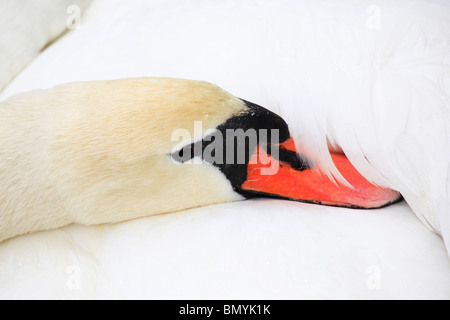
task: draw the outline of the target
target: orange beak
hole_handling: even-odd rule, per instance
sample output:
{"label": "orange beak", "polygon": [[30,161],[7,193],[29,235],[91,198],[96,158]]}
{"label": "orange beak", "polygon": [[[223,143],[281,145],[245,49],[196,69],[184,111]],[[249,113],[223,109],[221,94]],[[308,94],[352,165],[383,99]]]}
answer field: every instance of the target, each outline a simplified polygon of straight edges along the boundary
{"label": "orange beak", "polygon": [[[333,182],[326,176],[319,173],[314,167],[301,170],[291,167],[287,162],[279,161],[268,155],[262,147],[258,146],[247,167],[247,180],[241,185],[242,190],[250,193],[289,199],[299,201],[333,206],[370,209],[379,208],[398,202],[402,199],[401,195],[396,191],[375,186],[363,177],[352,165],[345,155],[332,153],[331,156],[337,168],[343,176],[354,188],[350,188],[337,182]],[[279,145],[281,150],[297,152],[293,140],[290,139]],[[275,165],[279,169],[273,174],[262,174],[263,170]],[[262,159],[266,159],[270,157],[270,163],[263,164]]]}

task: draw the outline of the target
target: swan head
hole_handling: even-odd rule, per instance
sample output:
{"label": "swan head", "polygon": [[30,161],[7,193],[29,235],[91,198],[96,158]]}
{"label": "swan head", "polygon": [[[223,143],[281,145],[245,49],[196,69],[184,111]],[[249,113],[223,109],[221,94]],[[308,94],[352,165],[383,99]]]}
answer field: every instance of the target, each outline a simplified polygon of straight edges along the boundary
{"label": "swan head", "polygon": [[[213,128],[208,128],[202,131],[204,125],[200,120],[195,123],[202,134],[198,135],[196,139],[189,138],[176,147],[171,153],[172,160],[181,165],[203,165],[215,167],[228,181],[233,191],[246,198],[261,197],[270,197],[322,204],[358,208],[378,208],[396,202],[399,198],[399,194],[394,191],[375,187],[357,172],[344,155],[333,153],[332,157],[338,168],[345,173],[353,188],[338,184],[320,174],[312,161],[298,151],[291,136],[288,125],[280,116],[254,103],[242,99],[238,99],[225,92],[240,111],[222,118],[223,122]],[[228,109],[224,104],[221,108]],[[215,111],[221,112],[219,108]]]}
{"label": "swan head", "polygon": [[0,166],[8,170],[0,170],[0,241],[24,233],[61,227],[72,223],[87,224],[111,223],[203,206],[255,197],[272,197],[331,205],[370,208],[383,206],[398,199],[398,194],[393,191],[374,187],[358,174],[344,156],[335,155],[335,163],[355,189],[337,185],[317,172],[313,163],[297,149],[291,137],[287,123],[278,115],[258,105],[236,97],[215,85],[206,82],[167,78],[136,78],[108,81],[70,83],[50,89],[21,94],[1,103],[0,114],[2,120],[1,133]]}

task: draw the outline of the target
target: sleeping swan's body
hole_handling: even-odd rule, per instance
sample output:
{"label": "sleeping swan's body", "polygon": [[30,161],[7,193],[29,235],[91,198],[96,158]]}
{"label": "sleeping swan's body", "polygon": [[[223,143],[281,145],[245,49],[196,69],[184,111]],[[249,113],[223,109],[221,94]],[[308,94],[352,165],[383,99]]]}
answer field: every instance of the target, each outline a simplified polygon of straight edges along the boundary
{"label": "sleeping swan's body", "polygon": [[[291,176],[307,186],[307,180],[303,181],[301,175],[310,171],[311,165],[288,146],[290,135],[286,123],[277,115],[261,107],[237,98],[210,83],[166,78],[140,78],[98,82],[74,83],[16,96],[0,104],[0,241],[25,233],[61,227],[72,223],[87,224],[113,223],[131,219],[217,203],[240,200],[253,195],[268,195],[336,205],[377,207],[398,200],[398,193],[389,190],[375,195],[375,201],[359,198],[359,191],[347,189],[344,196],[337,189],[335,197],[328,197],[333,191],[319,195],[310,190],[304,190],[299,183],[287,183]],[[245,163],[213,163],[206,161],[191,165],[173,159],[174,152],[193,149],[206,139],[207,131],[216,130],[224,134],[231,129],[277,131],[278,141],[265,141],[265,149],[255,146],[245,151]],[[276,159],[271,158],[279,167],[280,176],[260,174],[257,162],[250,168],[249,161],[256,149],[260,154],[279,144],[281,152]],[[172,135],[177,128],[189,133],[192,139],[180,147],[180,141]],[[203,131],[199,133],[195,129],[195,122],[201,123]],[[326,188],[327,182],[322,184],[314,189]]]}

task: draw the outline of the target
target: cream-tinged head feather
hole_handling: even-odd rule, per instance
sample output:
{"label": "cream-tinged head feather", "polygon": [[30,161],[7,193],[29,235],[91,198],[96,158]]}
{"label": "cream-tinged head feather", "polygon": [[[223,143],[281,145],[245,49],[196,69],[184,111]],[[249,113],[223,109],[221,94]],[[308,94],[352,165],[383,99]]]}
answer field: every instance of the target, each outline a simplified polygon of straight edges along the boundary
{"label": "cream-tinged head feather", "polygon": [[260,106],[235,97],[216,86],[205,82],[166,78],[136,78],[111,81],[74,83],[16,96],[0,104],[0,241],[25,233],[56,228],[75,223],[88,225],[117,222],[196,207],[263,196],[341,206],[376,208],[398,201],[400,195],[392,190],[380,190],[375,188],[356,172],[345,158],[334,158],[338,165],[359,188],[352,189],[339,187],[326,178],[318,176],[310,160],[297,152],[286,122],[276,114]]}
{"label": "cream-tinged head feather", "polygon": [[205,82],[160,78],[139,78],[110,81],[66,84],[49,90],[33,92],[16,96],[0,104],[0,241],[25,233],[55,228],[74,223],[87,224],[110,223],[199,206],[242,199],[232,188],[229,182],[216,167],[204,165],[185,166],[174,163],[169,154],[180,141],[172,141],[172,132],[176,129],[189,130],[194,140],[201,138],[194,135],[194,121],[202,121],[203,130],[213,129],[228,119],[245,111],[245,103],[217,87]]}

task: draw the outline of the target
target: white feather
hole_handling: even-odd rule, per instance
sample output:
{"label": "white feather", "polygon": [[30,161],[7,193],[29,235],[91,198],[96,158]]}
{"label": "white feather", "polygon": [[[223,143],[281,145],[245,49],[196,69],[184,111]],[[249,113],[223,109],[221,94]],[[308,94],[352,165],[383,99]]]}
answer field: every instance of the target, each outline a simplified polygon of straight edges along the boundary
{"label": "white feather", "polygon": [[78,13],[88,6],[91,0],[60,0],[56,1],[46,0],[39,1],[27,0],[15,1],[17,0],[2,0],[0,4],[1,19],[0,20],[0,92],[4,89],[9,82],[39,54],[44,47],[63,33],[71,28],[75,19],[79,20]]}
{"label": "white feather", "polygon": [[[303,65],[297,69],[299,75],[303,70],[317,70],[316,66],[322,66],[319,70],[321,77],[332,78],[332,85],[325,82],[322,86],[304,77],[298,84],[298,88],[305,88],[312,100],[305,103],[311,111],[310,120],[306,112],[298,113],[299,107],[286,105],[281,111],[293,124],[299,143],[307,145],[326,172],[333,169],[327,161],[324,135],[328,135],[339,144],[357,169],[368,179],[379,185],[393,188],[400,191],[418,217],[433,230],[443,235],[450,249],[450,200],[447,190],[450,159],[450,88],[448,80],[450,75],[450,3],[414,1],[408,10],[400,10],[399,2],[379,2],[375,7],[379,15],[379,24],[374,30],[364,25],[367,18],[362,14],[369,3],[364,2],[335,8],[322,8],[314,20],[305,22],[316,32],[301,44],[316,53],[314,58],[308,55],[299,57],[301,61],[314,61],[314,69]],[[326,93],[320,94],[325,86]],[[326,15],[326,20],[319,18]]]}
{"label": "white feather", "polygon": [[[40,56],[41,65],[46,65],[46,70],[31,70],[26,80],[30,87],[47,87],[64,82],[133,76],[158,75],[200,79],[215,82],[229,91],[277,111],[288,120],[301,151],[307,153],[319,163],[324,173],[344,182],[329,158],[326,137],[340,145],[354,165],[364,176],[378,185],[391,187],[401,192],[419,218],[449,241],[450,225],[446,222],[450,213],[450,203],[447,189],[450,158],[449,140],[450,4],[444,1],[378,1],[375,6],[369,1],[262,1],[227,1],[214,3],[197,0],[179,2],[173,1],[153,1],[138,5],[123,6],[120,2],[99,3],[88,13],[95,17],[69,38],[63,39],[59,45],[76,47],[76,54],[64,54],[64,63],[55,63],[51,50]],[[130,28],[137,13],[145,19],[145,26],[137,22],[132,32],[118,38],[124,28]],[[130,63],[130,58],[145,61],[145,66]],[[87,36],[95,29],[101,37]],[[61,75],[56,79],[50,75],[56,72]],[[107,16],[100,12],[109,8]],[[14,85],[5,94],[14,92]],[[109,58],[110,63],[99,63]]]}

